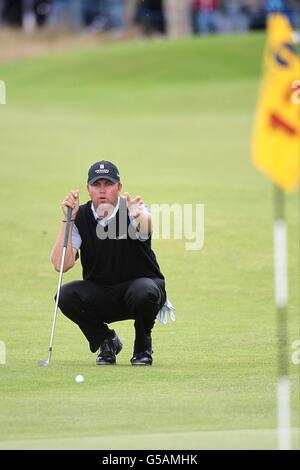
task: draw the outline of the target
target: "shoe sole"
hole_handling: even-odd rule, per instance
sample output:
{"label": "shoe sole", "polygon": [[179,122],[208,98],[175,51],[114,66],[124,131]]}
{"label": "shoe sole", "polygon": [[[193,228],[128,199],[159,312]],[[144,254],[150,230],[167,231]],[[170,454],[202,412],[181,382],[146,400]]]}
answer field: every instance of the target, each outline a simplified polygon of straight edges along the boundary
{"label": "shoe sole", "polygon": [[153,364],[139,363],[131,363],[132,366],[150,366]]}

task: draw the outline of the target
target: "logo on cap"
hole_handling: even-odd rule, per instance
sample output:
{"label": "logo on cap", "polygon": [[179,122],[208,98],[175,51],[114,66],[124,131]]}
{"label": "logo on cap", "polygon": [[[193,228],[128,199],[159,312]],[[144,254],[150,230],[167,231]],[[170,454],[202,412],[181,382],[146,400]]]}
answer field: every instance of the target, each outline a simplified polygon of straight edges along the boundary
{"label": "logo on cap", "polygon": [[99,174],[101,173],[105,173],[105,174],[109,173],[109,169],[105,169],[105,168],[103,164],[100,164],[100,169],[96,170],[95,169],[95,173]]}

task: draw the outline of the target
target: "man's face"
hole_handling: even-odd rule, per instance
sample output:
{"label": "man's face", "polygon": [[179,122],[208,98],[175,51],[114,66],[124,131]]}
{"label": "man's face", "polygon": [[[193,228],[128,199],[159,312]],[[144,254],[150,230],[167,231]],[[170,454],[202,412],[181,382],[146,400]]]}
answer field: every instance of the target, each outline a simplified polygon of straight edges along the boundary
{"label": "man's face", "polygon": [[94,208],[98,212],[102,212],[100,207],[104,208],[115,207],[117,203],[120,192],[122,187],[122,183],[114,183],[109,180],[101,178],[91,185],[87,185],[88,192],[93,203]]}

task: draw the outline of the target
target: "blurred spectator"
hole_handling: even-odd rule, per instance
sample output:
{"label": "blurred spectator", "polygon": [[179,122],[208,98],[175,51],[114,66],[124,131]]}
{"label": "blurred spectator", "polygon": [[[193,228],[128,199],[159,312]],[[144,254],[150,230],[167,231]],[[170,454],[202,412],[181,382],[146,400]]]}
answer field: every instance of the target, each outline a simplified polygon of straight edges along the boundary
{"label": "blurred spectator", "polygon": [[193,0],[193,12],[195,28],[195,32],[198,34],[206,34],[218,32],[220,30],[221,26],[220,4],[219,0]]}
{"label": "blurred spectator", "polygon": [[104,31],[108,26],[108,20],[106,8],[105,0],[85,0],[82,11],[83,21],[84,25],[89,32],[95,32]]}
{"label": "blurred spectator", "polygon": [[48,24],[52,27],[57,27],[62,28],[69,27],[73,29],[79,29],[83,26],[82,17],[82,0],[52,0],[52,5],[51,12],[49,18]]}
{"label": "blurred spectator", "polygon": [[293,27],[298,31],[299,34],[300,30],[300,0],[291,0],[291,19]]}
{"label": "blurred spectator", "polygon": [[245,0],[245,8],[249,16],[249,29],[252,30],[258,30],[265,29],[266,25],[266,18],[265,1],[267,0]]}
{"label": "blurred spectator", "polygon": [[140,24],[145,34],[150,34],[157,33],[161,34],[165,33],[165,18],[163,4],[163,0],[140,0],[137,9],[135,17],[135,23]]}
{"label": "blurred spectator", "polygon": [[92,32],[112,30],[118,33],[123,33],[125,21],[125,0],[88,0],[84,2],[82,12],[84,24],[85,24],[87,31]]}
{"label": "blurred spectator", "polygon": [[51,0],[38,0],[40,1],[35,1],[34,6],[34,10],[36,17],[36,22],[38,26],[43,26],[47,21],[48,15],[50,14],[51,8]]}
{"label": "blurred spectator", "polygon": [[22,25],[22,0],[5,0],[4,2],[2,14],[4,23],[10,26],[17,27],[23,26]]}
{"label": "blurred spectator", "polygon": [[124,31],[125,19],[125,0],[106,0],[106,4],[108,19],[108,23],[109,28],[117,32],[123,33],[122,32]]}
{"label": "blurred spectator", "polygon": [[247,11],[246,6],[244,1],[238,0],[227,0],[223,2],[223,11],[224,15],[223,22],[223,27],[224,31],[233,32],[244,31],[248,29],[249,25],[249,16],[247,15]]}
{"label": "blurred spectator", "polygon": [[164,0],[164,10],[166,22],[166,31],[169,36],[175,38],[184,37],[190,35],[192,31],[191,14],[191,8],[192,0],[185,0],[184,2],[181,0]]}

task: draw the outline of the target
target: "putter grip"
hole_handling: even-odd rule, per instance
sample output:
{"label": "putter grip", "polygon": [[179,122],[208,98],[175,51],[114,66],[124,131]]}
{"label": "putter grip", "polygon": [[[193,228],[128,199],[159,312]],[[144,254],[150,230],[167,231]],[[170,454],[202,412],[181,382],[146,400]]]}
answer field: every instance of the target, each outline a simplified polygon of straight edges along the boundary
{"label": "putter grip", "polygon": [[64,240],[64,247],[67,248],[68,239],[69,235],[71,221],[72,213],[72,208],[70,207],[68,207],[67,216],[67,220],[65,233]]}

